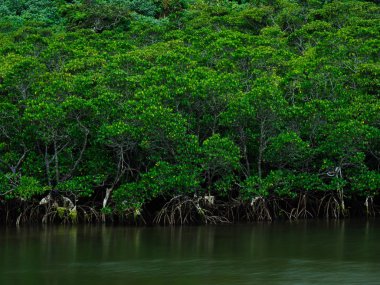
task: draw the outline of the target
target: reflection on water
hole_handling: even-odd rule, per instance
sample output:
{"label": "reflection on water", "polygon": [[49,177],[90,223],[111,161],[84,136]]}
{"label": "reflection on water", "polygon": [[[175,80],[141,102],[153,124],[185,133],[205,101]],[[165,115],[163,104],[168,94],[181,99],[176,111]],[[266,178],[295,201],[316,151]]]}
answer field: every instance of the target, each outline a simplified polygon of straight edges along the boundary
{"label": "reflection on water", "polygon": [[106,284],[156,284],[300,284],[380,284],[380,223],[375,221],[309,221],[307,222],[239,225],[165,228],[96,227],[92,226],[4,229],[0,230],[0,284]]}

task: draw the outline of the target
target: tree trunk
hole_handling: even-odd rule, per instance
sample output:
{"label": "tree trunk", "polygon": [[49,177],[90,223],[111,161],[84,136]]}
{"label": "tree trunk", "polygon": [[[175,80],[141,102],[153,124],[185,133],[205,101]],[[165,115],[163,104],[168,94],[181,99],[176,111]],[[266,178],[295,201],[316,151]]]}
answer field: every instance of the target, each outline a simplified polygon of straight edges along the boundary
{"label": "tree trunk", "polygon": [[56,140],[54,140],[54,150],[55,154],[54,152],[55,169],[55,174],[56,186],[59,182],[59,167],[58,154]]}

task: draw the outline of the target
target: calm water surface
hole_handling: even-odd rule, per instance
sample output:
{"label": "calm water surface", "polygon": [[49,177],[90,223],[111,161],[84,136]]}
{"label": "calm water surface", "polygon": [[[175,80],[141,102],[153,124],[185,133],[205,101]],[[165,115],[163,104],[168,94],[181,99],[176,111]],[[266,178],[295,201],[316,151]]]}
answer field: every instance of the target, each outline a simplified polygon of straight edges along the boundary
{"label": "calm water surface", "polygon": [[287,222],[266,224],[164,228],[93,227],[88,226],[5,229],[0,229],[0,284],[39,284],[78,284],[88,285],[107,284],[111,285],[180,284],[344,284],[380,284],[380,221],[355,221],[331,222],[320,221],[292,223]]}

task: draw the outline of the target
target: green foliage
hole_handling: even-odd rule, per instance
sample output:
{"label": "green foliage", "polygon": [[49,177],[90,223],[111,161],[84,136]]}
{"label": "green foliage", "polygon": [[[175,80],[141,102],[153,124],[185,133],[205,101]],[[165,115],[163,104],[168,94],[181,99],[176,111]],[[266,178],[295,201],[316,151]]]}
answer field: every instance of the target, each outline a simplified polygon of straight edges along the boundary
{"label": "green foliage", "polygon": [[296,188],[297,178],[293,173],[285,171],[277,170],[275,171],[271,171],[265,178],[261,178],[257,176],[250,176],[243,182],[241,192],[241,196],[243,200],[248,200],[252,199],[256,197],[263,197],[265,198],[271,195],[275,195],[277,197],[288,197],[293,198],[297,196],[296,190],[300,190]]}
{"label": "green foliage", "polygon": [[32,177],[23,176],[19,178],[16,174],[7,173],[4,175],[0,176],[0,185],[2,190],[0,193],[0,195],[5,195],[5,198],[9,200],[14,199],[30,200],[32,198],[44,194],[50,188],[42,186],[38,180]]}
{"label": "green foliage", "polygon": [[218,191],[216,192],[220,195],[226,195],[231,188],[235,172],[239,169],[240,163],[239,165],[240,155],[239,149],[229,138],[223,138],[218,134],[212,136],[203,142],[202,149],[203,158],[202,167],[205,172],[205,179],[210,188],[214,182]]}
{"label": "green foliage", "polygon": [[53,24],[59,22],[60,20],[58,12],[58,8],[52,1],[48,0],[4,0],[0,2],[0,17],[6,17],[11,20],[18,16],[25,20],[30,21],[36,21],[44,23]]}
{"label": "green foliage", "polygon": [[269,193],[267,188],[262,186],[262,180],[260,177],[256,176],[250,176],[245,180],[243,181],[242,188],[240,192],[240,194],[243,200],[247,201],[253,198],[258,197],[268,197]]}
{"label": "green foliage", "polygon": [[138,182],[124,184],[113,192],[113,197],[119,209],[123,210],[132,208],[136,209],[140,209],[143,203],[158,197],[163,196],[170,197],[180,195],[193,195],[200,186],[200,169],[194,168],[189,165],[170,165],[169,163],[160,161],[156,163],[147,173],[143,174]]}
{"label": "green foliage", "polygon": [[127,183],[122,185],[114,191],[112,197],[116,204],[119,211],[123,211],[131,209],[141,209],[143,204],[147,201],[146,189],[142,188],[140,184],[132,182],[133,183]]}
{"label": "green foliage", "polygon": [[256,197],[292,199],[303,193],[322,195],[339,191],[345,195],[371,197],[379,194],[380,144],[379,61],[380,7],[373,1],[318,1],[262,0],[238,1],[216,0],[209,1],[155,0],[102,0],[94,1],[2,0],[0,6],[0,198],[31,200],[44,194],[46,190],[56,189],[100,206],[107,189],[114,189],[103,213],[111,215],[115,209],[140,211],[146,203],[181,195],[188,197],[210,195],[225,199],[238,196],[247,201]]}
{"label": "green foliage", "polygon": [[374,196],[379,194],[378,191],[380,188],[380,173],[379,173],[375,171],[362,171],[364,172],[360,173],[352,178],[352,189],[353,193],[358,193],[359,195],[366,196]]}
{"label": "green foliage", "polygon": [[99,184],[104,178],[99,176],[100,177],[95,177],[91,176],[87,175],[89,176],[80,176],[74,177],[71,179],[61,182],[56,186],[57,190],[64,192],[71,193],[78,196],[79,197],[90,197],[93,193],[93,187]]}
{"label": "green foliage", "polygon": [[267,149],[266,156],[267,160],[274,164],[278,167],[283,168],[285,167],[290,168],[300,168],[309,158],[309,144],[301,139],[295,132],[284,132],[275,137],[271,138],[269,142],[270,144]]}
{"label": "green foliage", "polygon": [[140,14],[147,16],[153,17],[157,15],[159,9],[157,5],[154,0],[145,0],[141,1],[135,0],[130,0],[128,4],[129,8],[134,11]]}
{"label": "green foliage", "polygon": [[61,14],[67,21],[70,29],[86,28],[91,29],[96,33],[100,33],[106,30],[112,29],[116,29],[127,30],[129,23],[129,10],[126,6],[109,3],[105,3],[101,4],[68,4],[61,8]]}

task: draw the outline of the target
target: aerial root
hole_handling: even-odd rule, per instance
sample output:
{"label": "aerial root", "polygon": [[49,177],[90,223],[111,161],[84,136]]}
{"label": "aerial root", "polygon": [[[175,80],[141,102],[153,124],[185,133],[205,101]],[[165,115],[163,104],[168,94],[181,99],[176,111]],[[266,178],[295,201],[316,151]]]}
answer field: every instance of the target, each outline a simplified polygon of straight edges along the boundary
{"label": "aerial root", "polygon": [[209,224],[229,223],[230,221],[226,216],[222,215],[215,214],[219,206],[209,202],[210,199],[203,197],[194,197],[192,198],[187,196],[179,195],[169,200],[162,208],[158,213],[154,219],[153,222],[157,224],[171,225],[180,224],[188,224],[200,222],[200,221]]}
{"label": "aerial root", "polygon": [[324,195],[320,200],[320,201],[318,209],[318,216],[322,210],[324,215],[327,219],[330,218],[339,219],[342,210],[341,208],[341,204],[338,200],[333,193],[331,193]]}
{"label": "aerial root", "polygon": [[300,195],[298,200],[297,207],[292,209],[288,216],[290,220],[295,219],[295,220],[302,219],[313,218],[314,216],[311,211],[308,210],[308,198],[306,194],[301,194],[303,195]]}
{"label": "aerial root", "polygon": [[252,215],[252,218],[259,221],[267,220],[268,221],[272,221],[272,217],[271,213],[269,209],[268,202],[266,198],[259,196],[257,196],[251,200],[251,204],[252,212],[250,212],[250,215]]}

